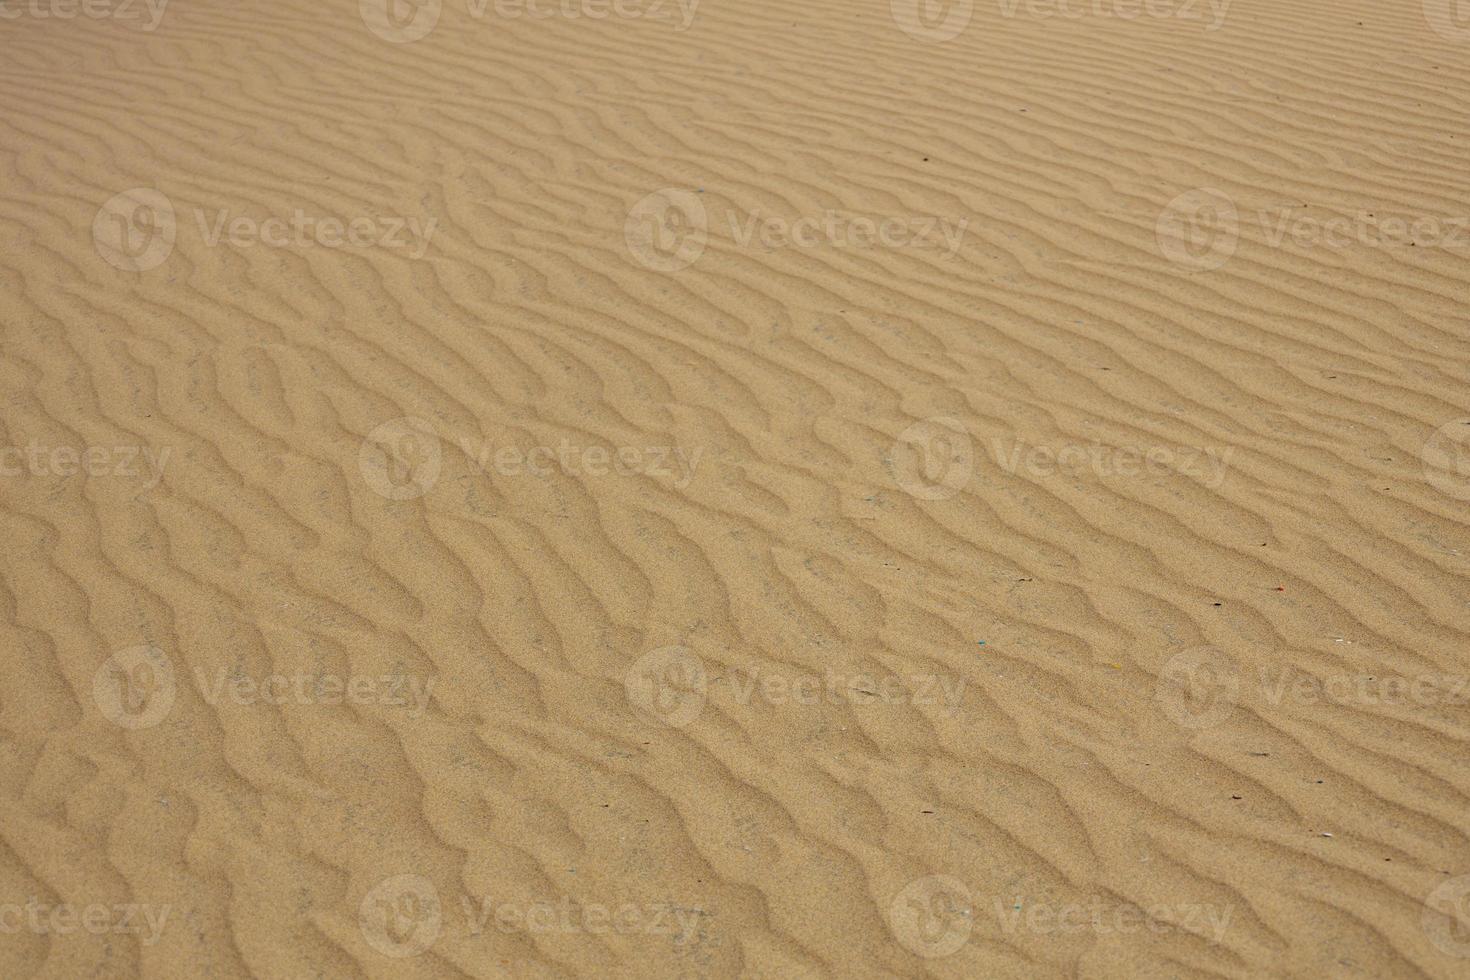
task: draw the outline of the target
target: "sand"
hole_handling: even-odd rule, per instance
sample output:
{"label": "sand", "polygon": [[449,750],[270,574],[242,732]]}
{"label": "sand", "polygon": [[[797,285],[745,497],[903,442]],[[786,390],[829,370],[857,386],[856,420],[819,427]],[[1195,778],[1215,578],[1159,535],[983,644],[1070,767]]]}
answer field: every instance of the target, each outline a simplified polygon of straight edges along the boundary
{"label": "sand", "polygon": [[774,3],[769,0],[449,0],[394,9],[377,0],[6,0],[0,14],[0,424],[0,977],[1460,977],[1470,970],[1470,531],[1469,28],[1446,0],[1128,0]]}

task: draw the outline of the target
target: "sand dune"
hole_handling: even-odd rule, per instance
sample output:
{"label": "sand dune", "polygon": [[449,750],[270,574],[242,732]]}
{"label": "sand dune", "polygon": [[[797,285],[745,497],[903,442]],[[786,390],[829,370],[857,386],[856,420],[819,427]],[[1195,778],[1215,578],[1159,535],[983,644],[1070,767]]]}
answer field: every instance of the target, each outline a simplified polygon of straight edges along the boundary
{"label": "sand dune", "polygon": [[0,529],[0,976],[143,977],[1457,977],[1470,964],[1470,563],[1469,27],[1449,0],[973,0],[782,4],[761,0],[329,0],[4,0],[0,173]]}

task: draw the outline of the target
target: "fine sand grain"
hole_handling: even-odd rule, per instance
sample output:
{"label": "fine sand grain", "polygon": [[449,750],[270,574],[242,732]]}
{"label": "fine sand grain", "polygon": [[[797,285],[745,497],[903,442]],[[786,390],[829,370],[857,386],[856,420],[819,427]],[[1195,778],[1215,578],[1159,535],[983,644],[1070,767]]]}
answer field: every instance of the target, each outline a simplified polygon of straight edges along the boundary
{"label": "fine sand grain", "polygon": [[1470,24],[1445,0],[420,0],[2,0],[0,46],[0,977],[1464,977],[1470,967]]}

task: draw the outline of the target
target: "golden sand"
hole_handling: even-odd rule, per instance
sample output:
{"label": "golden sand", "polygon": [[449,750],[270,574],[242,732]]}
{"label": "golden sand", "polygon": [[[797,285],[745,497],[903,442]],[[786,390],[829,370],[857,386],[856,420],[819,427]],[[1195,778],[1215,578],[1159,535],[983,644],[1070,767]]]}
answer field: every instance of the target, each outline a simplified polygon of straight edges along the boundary
{"label": "golden sand", "polygon": [[5,0],[0,7],[0,528],[0,977],[1463,977],[1470,969],[1470,418],[1470,27],[1450,0],[868,0],[781,4],[769,0]]}

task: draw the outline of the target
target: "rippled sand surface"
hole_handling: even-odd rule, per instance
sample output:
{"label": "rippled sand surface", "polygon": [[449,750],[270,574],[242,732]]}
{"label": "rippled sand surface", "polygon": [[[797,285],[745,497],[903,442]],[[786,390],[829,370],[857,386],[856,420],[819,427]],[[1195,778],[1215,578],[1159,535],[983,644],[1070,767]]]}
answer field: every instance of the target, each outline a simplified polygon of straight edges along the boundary
{"label": "rippled sand surface", "polygon": [[1470,167],[1470,25],[1449,0],[816,0],[435,0],[4,0],[0,20],[0,756],[0,977],[1464,977],[1470,969]]}

